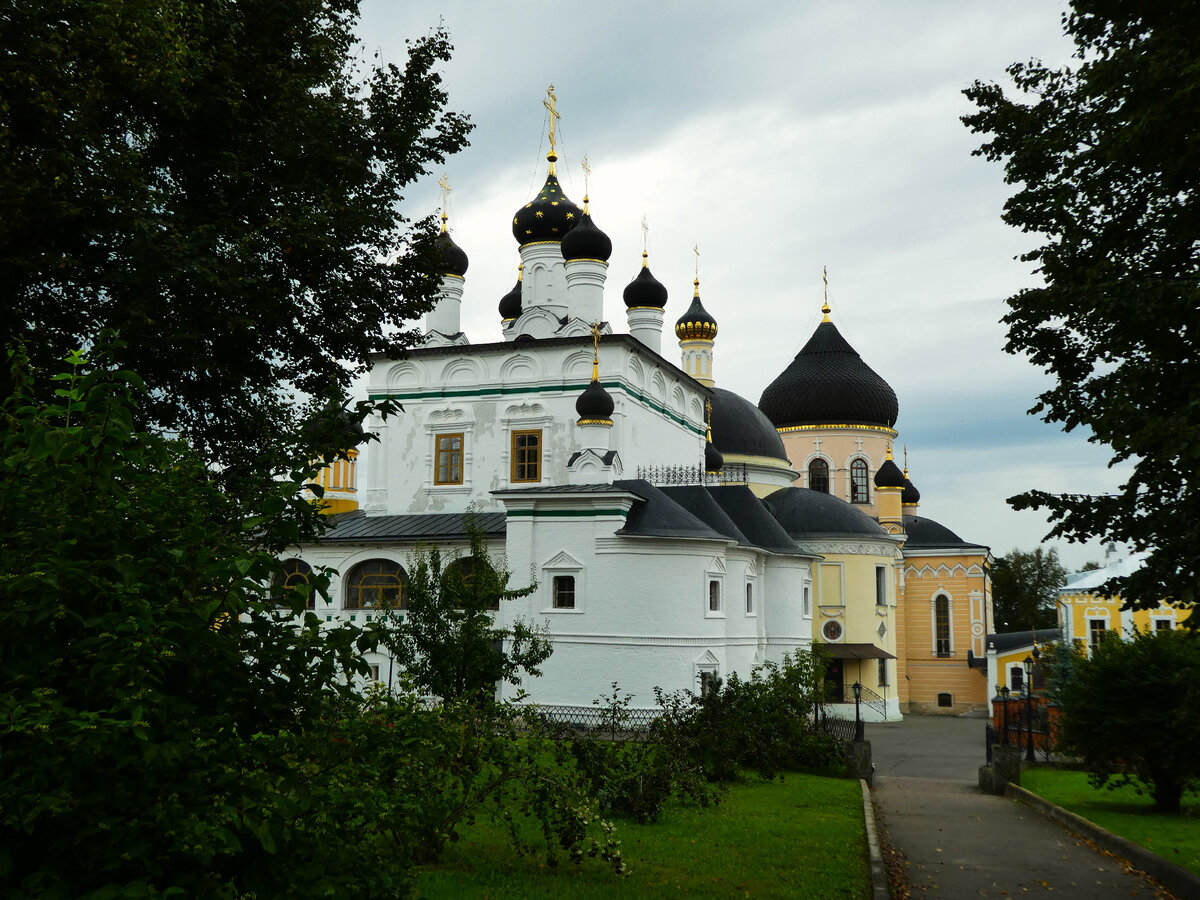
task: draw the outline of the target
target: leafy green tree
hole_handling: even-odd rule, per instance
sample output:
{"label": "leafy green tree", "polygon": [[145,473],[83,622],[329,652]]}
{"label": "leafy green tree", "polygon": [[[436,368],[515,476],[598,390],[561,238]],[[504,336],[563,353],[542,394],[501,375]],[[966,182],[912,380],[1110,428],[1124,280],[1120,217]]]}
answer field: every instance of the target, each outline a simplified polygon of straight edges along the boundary
{"label": "leafy green tree", "polygon": [[1200,79],[1200,4],[1194,0],[1165,4],[1136,0],[1072,0],[1063,25],[1076,46],[1076,64],[1055,70],[1034,61],[1008,68],[1017,92],[1010,98],[999,85],[977,82],[964,93],[979,109],[962,120],[976,133],[990,136],[976,153],[1005,164],[1005,181],[1018,187],[1005,206],[1004,221],[1045,240],[1022,258],[1034,264],[1044,283],[1008,299],[1008,352],[1023,353],[1057,380],[1031,411],[1112,448],[1111,464],[1129,463],[1132,474],[1115,495],[1094,496],[1033,490],[1010,499],[1015,508],[1046,509],[1054,526],[1050,536],[1120,542],[1150,553],[1143,570],[1105,585],[1135,608],[1151,607],[1166,599],[1189,607],[1197,602],[1200,583],[1200,485],[1194,475],[1200,467],[1200,368],[1200,151],[1195,126]]}
{"label": "leafy green tree", "polygon": [[[517,713],[460,703],[426,711],[411,697],[362,698],[354,684],[369,673],[361,652],[374,646],[371,636],[351,626],[330,627],[305,610],[306,591],[272,591],[282,549],[313,536],[321,518],[300,490],[313,472],[303,466],[252,502],[233,498],[216,484],[211,469],[183,442],[137,429],[135,400],[144,393],[135,375],[73,357],[74,371],[60,378],[55,400],[32,388],[27,364],[14,353],[11,381],[17,388],[0,406],[0,548],[0,865],[3,896],[98,897],[373,897],[406,895],[413,864],[433,858],[461,825],[486,808],[511,824],[518,848],[535,849],[516,823],[532,821],[549,854],[598,855],[622,871],[617,842],[575,773],[556,758],[552,745],[525,726],[519,743]],[[329,579],[317,570],[307,588],[324,591]]]}
{"label": "leafy green tree", "polygon": [[995,560],[992,569],[992,595],[996,629],[1000,631],[1020,631],[1055,627],[1057,621],[1056,608],[1057,589],[1065,583],[1066,573],[1060,563],[1056,549],[1044,550],[1039,547],[1032,551],[1015,550]]}
{"label": "leafy green tree", "polygon": [[546,631],[518,617],[509,626],[498,626],[495,620],[502,603],[530,595],[537,585],[509,589],[510,574],[501,562],[490,557],[482,531],[468,518],[470,553],[443,563],[443,552],[437,546],[415,555],[405,592],[407,608],[387,621],[380,636],[416,690],[450,701],[466,698],[485,703],[492,700],[501,681],[519,686],[524,675],[540,676],[540,666],[553,653]]}
{"label": "leafy green tree", "polygon": [[1061,680],[1058,691],[1062,712],[1060,746],[1083,760],[1095,785],[1135,783],[1150,792],[1157,810],[1178,813],[1182,794],[1200,778],[1200,759],[1195,752],[1200,739],[1200,636],[1183,629],[1143,632],[1126,639],[1112,634],[1088,657],[1081,647],[1074,650],[1067,666],[1069,677]]}
{"label": "leafy green tree", "polygon": [[92,345],[103,328],[118,329],[124,342],[115,364],[136,370],[152,390],[138,414],[147,423],[181,433],[210,460],[256,472],[263,449],[296,427],[298,391],[323,401],[340,399],[373,350],[397,351],[413,339],[403,322],[430,309],[436,288],[434,222],[407,220],[398,203],[413,181],[466,144],[467,118],[448,110],[438,68],[452,49],[442,30],[410,42],[402,66],[368,64],[354,46],[358,0],[17,0],[0,9],[0,217],[0,346],[22,340],[40,372],[53,374],[68,351]]}

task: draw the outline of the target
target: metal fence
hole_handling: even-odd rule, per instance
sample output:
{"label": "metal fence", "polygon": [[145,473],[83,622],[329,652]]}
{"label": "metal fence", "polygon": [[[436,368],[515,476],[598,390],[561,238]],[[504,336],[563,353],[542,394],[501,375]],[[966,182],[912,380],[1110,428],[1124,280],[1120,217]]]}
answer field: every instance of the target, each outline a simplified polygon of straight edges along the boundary
{"label": "metal fence", "polygon": [[855,721],[827,715],[825,712],[820,712],[814,723],[815,730],[823,732],[844,743],[852,742],[855,737]]}
{"label": "metal fence", "polygon": [[745,464],[725,464],[718,473],[708,473],[703,464],[696,465],[650,466],[637,467],[636,478],[647,481],[656,486],[707,485],[713,486],[747,484],[747,469]]}
{"label": "metal fence", "polygon": [[650,726],[663,714],[660,708],[636,709],[571,706],[539,706],[536,713],[543,721],[580,735],[589,735],[616,740],[643,740],[647,737]]}

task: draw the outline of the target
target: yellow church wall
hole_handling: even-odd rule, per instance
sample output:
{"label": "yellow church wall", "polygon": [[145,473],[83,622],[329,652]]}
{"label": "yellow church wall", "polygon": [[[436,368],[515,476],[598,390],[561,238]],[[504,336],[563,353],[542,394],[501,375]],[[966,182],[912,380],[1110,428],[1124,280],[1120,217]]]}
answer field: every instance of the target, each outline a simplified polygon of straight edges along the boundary
{"label": "yellow church wall", "polygon": [[1143,631],[1166,627],[1175,628],[1180,626],[1190,614],[1191,610],[1177,608],[1162,602],[1156,608],[1148,610],[1122,610],[1121,596],[1105,597],[1087,592],[1063,592],[1059,594],[1058,605],[1059,626],[1063,629],[1064,638],[1080,642],[1089,647],[1092,643],[1092,621],[1104,623],[1104,631],[1128,635],[1134,630]]}
{"label": "yellow church wall", "polygon": [[[958,714],[966,711],[986,708],[989,694],[985,668],[971,668],[968,664],[969,652],[981,667],[986,659],[986,634],[993,622],[990,584],[986,574],[984,553],[976,551],[965,554],[944,553],[916,554],[906,553],[902,604],[904,611],[904,628],[901,643],[905,659],[908,711]],[[949,648],[938,648],[936,638],[936,599],[943,596],[948,600],[949,624]],[[948,694],[951,699],[951,706],[939,706],[939,694]]]}
{"label": "yellow church wall", "polygon": [[826,460],[830,470],[829,493],[850,503],[850,463],[856,457],[862,457],[868,464],[868,502],[853,505],[872,517],[876,517],[874,475],[886,459],[887,446],[896,438],[894,429],[871,426],[844,426],[832,425],[806,426],[778,429],[793,468],[799,473],[795,486],[808,487],[808,464],[819,455]]}
{"label": "yellow church wall", "polygon": [[[871,644],[896,657],[897,626],[895,622],[896,604],[894,559],[890,556],[848,553],[844,554],[825,552],[823,560],[816,565],[817,617],[814,623],[814,642],[818,644]],[[875,693],[887,699],[897,698],[897,660],[887,659],[887,685],[879,682],[879,664],[877,659],[842,659],[846,698],[850,698],[850,686],[856,680]],[[876,567],[883,567],[887,595],[885,604],[876,603]],[[836,620],[842,627],[842,634],[837,641],[828,641],[825,635],[825,623]],[[878,634],[881,623],[885,626],[883,638]]]}

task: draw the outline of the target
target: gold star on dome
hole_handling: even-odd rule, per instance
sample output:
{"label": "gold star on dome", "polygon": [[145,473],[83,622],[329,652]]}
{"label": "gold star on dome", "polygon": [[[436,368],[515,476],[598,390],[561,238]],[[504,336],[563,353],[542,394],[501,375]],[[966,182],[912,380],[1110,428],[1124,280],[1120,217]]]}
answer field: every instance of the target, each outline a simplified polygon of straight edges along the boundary
{"label": "gold star on dome", "polygon": [[559,229],[556,227],[552,227],[551,230],[552,233],[557,233]]}
{"label": "gold star on dome", "polygon": [[514,216],[513,223],[514,225],[518,224],[518,219],[515,217]]}
{"label": "gold star on dome", "polygon": [[527,209],[532,207],[532,203],[527,203],[525,207]]}
{"label": "gold star on dome", "polygon": [[538,218],[542,218],[544,214],[541,210],[535,212],[535,217]]}
{"label": "gold star on dome", "polygon": [[525,232],[527,235],[531,235],[532,234],[532,230],[530,229],[526,229]]}
{"label": "gold star on dome", "polygon": [[556,201],[552,201],[551,204],[553,206],[558,206],[560,202]]}
{"label": "gold star on dome", "polygon": [[572,212],[568,212],[565,217],[569,220],[574,218],[574,214]]}

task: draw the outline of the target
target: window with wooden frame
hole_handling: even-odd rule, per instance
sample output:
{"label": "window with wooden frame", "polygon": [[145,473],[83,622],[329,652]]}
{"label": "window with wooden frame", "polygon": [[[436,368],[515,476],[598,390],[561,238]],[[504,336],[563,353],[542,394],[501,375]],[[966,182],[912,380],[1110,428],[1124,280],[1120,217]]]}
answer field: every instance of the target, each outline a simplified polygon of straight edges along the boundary
{"label": "window with wooden frame", "polygon": [[382,608],[405,609],[407,600],[406,589],[408,578],[402,566],[393,561],[385,559],[371,559],[357,564],[349,572],[346,579],[345,609],[378,609]]}
{"label": "window with wooden frame", "polygon": [[553,595],[552,604],[554,609],[575,609],[575,577],[558,575],[553,577]]}
{"label": "window with wooden frame", "polygon": [[940,596],[935,599],[934,617],[935,621],[935,649],[937,657],[951,657],[951,651],[949,598]]}
{"label": "window with wooden frame", "polygon": [[865,460],[857,458],[850,463],[851,502],[865,504],[869,502],[869,491],[868,466]]}
{"label": "window with wooden frame", "polygon": [[448,484],[463,484],[463,456],[464,436],[462,432],[435,435],[436,447],[436,458],[434,483],[439,485]]}
{"label": "window with wooden frame", "polygon": [[811,461],[808,467],[808,484],[809,488],[818,491],[828,493],[830,489],[829,480],[829,468],[828,464],[824,459],[816,458]]}
{"label": "window with wooden frame", "polygon": [[540,470],[542,438],[542,430],[531,430],[513,431],[511,439],[511,481],[515,483],[540,482]]}
{"label": "window with wooden frame", "polygon": [[281,607],[291,606],[290,598],[282,591],[294,591],[298,590],[305,595],[305,609],[315,609],[316,592],[309,587],[312,571],[311,566],[302,560],[294,558],[284,561],[282,565],[282,571],[276,575],[273,581],[273,592],[276,606]]}

